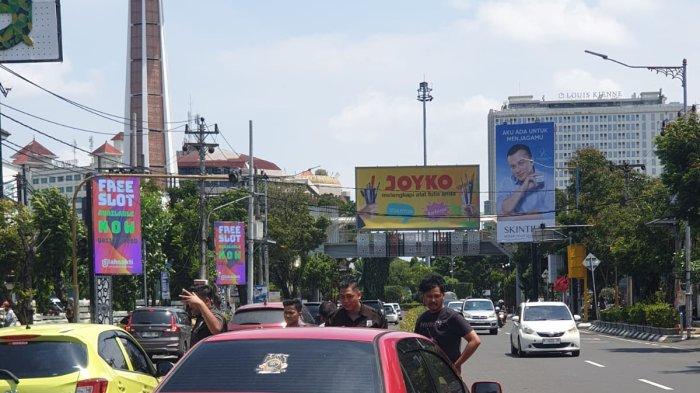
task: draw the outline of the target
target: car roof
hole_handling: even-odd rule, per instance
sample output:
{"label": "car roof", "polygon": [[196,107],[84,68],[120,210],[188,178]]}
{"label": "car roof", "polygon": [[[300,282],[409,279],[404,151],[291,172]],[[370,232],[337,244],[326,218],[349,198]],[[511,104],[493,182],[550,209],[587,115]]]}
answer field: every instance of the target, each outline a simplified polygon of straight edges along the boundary
{"label": "car roof", "polygon": [[282,302],[269,302],[265,303],[257,303],[244,305],[237,308],[236,312],[240,311],[244,311],[260,309],[277,309],[281,310],[285,308],[284,307]]}
{"label": "car roof", "polygon": [[141,311],[150,311],[148,312],[161,311],[182,312],[184,312],[184,310],[180,308],[174,307],[152,306],[154,307],[148,306],[150,307],[140,307],[132,311],[132,312]]}
{"label": "car roof", "polygon": [[487,301],[492,302],[492,300],[487,298],[470,298],[466,300],[473,301]]}
{"label": "car roof", "polygon": [[25,335],[30,336],[34,335],[43,336],[63,336],[75,338],[84,341],[97,336],[101,333],[106,331],[117,330],[122,331],[122,329],[114,325],[100,324],[64,323],[60,324],[33,325],[28,329],[24,326],[3,328],[0,332],[0,337]]}
{"label": "car roof", "polygon": [[448,305],[454,303],[464,303],[464,301],[449,301]]}
{"label": "car roof", "polygon": [[372,342],[380,336],[385,334],[389,334],[393,337],[423,337],[407,332],[391,331],[384,329],[328,327],[321,328],[315,327],[303,327],[301,328],[269,329],[255,329],[223,333],[207,338],[206,342],[212,342],[242,340],[295,340],[299,339],[314,340]]}
{"label": "car roof", "polygon": [[530,307],[535,306],[564,306],[568,307],[565,303],[561,302],[524,302],[526,303],[522,303],[522,305]]}

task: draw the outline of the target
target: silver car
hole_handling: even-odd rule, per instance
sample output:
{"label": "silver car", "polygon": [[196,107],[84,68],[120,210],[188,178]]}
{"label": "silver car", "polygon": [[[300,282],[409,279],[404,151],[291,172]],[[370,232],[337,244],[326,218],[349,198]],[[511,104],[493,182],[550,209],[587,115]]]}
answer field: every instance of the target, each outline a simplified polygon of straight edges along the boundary
{"label": "silver car", "polygon": [[498,334],[498,321],[494,306],[490,299],[468,299],[463,302],[461,313],[474,330],[489,330],[490,334]]}

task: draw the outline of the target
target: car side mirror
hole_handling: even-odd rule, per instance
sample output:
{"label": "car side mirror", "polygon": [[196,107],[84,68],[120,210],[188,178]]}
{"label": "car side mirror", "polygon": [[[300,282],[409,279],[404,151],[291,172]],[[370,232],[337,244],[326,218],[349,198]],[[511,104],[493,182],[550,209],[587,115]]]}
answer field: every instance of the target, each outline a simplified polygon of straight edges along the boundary
{"label": "car side mirror", "polygon": [[158,362],[156,366],[156,375],[155,375],[157,378],[162,377],[168,374],[174,367],[174,363],[166,361],[161,361],[163,362]]}
{"label": "car side mirror", "polygon": [[472,386],[471,393],[502,393],[502,389],[501,385],[497,382],[475,382]]}
{"label": "car side mirror", "polygon": [[574,320],[577,322],[581,321],[581,317],[578,315],[574,315]]}
{"label": "car side mirror", "polygon": [[514,316],[510,319],[512,319],[512,321],[517,323],[517,321],[518,323],[520,319],[519,316]]}

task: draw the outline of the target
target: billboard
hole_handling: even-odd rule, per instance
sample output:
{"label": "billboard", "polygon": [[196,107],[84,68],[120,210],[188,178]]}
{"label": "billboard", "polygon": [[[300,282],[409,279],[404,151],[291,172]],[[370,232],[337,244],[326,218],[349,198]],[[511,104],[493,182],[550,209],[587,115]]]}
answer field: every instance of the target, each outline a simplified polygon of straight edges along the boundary
{"label": "billboard", "polygon": [[121,177],[97,176],[92,179],[92,224],[94,259],[94,270],[96,275],[134,275],[143,273],[142,256],[142,240],[140,192],[140,179],[136,177]]}
{"label": "billboard", "polygon": [[355,173],[357,212],[357,229],[398,230],[423,229],[479,229],[479,165],[458,166],[394,167],[357,167]]}
{"label": "billboard", "polygon": [[242,285],[246,284],[245,241],[245,224],[242,222],[216,221],[214,224],[214,237],[215,259],[217,275],[216,282],[217,285]]}
{"label": "billboard", "polygon": [[506,243],[519,242],[533,242],[532,230],[539,227],[543,224],[548,227],[555,226],[554,144],[554,123],[505,124],[497,125],[495,138],[496,146],[496,191],[497,241]]}
{"label": "billboard", "polygon": [[12,63],[62,61],[62,44],[60,6],[60,0],[0,0],[0,19],[10,21],[4,28],[0,29],[0,63]]}

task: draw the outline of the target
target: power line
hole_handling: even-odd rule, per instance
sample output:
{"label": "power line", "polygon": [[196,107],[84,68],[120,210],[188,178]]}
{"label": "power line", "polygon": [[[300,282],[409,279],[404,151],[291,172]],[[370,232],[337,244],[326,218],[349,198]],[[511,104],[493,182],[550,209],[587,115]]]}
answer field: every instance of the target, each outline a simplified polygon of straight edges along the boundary
{"label": "power line", "polygon": [[[52,91],[32,81],[4,65],[0,64],[0,68],[20,79],[59,99],[86,111],[93,114],[111,121],[117,122],[126,125],[131,125],[131,121],[132,119],[102,111],[77,102]],[[187,121],[173,121],[169,122],[165,122],[165,124],[181,124],[189,122]],[[146,121],[142,121],[142,124],[146,124]],[[125,119],[128,123],[123,123]]]}
{"label": "power line", "polygon": [[[12,121],[24,127],[36,132],[60,143],[88,154],[91,156],[97,157],[99,156],[89,151],[79,147],[70,144],[53,136],[46,133],[26,124],[11,117],[1,112],[0,116]],[[130,168],[136,168],[136,167],[122,163],[121,161],[116,160],[106,157],[100,157],[101,159],[115,163]]]}
{"label": "power line", "polygon": [[[39,120],[45,121],[46,122],[73,130],[97,134],[114,136],[116,134],[113,132],[108,132],[86,129],[78,127],[65,124],[41,117],[37,115],[32,114],[9,105],[0,103],[0,106],[7,108]],[[180,129],[185,127],[185,123],[181,125],[171,129],[165,130],[165,132],[183,132],[185,131],[177,131]]]}
{"label": "power line", "polygon": [[8,141],[11,145],[20,146],[6,140],[2,142],[4,146],[20,154],[31,158],[51,166],[55,169],[61,169],[65,170],[81,175],[82,175],[86,172],[81,172],[71,168],[79,168],[75,166],[70,167],[71,164],[66,163],[62,161],[58,161],[68,166],[65,167],[61,167],[50,161],[44,160],[38,157],[46,157],[41,155],[35,154],[31,154],[21,151],[22,147],[19,147],[19,149],[7,145]]}

